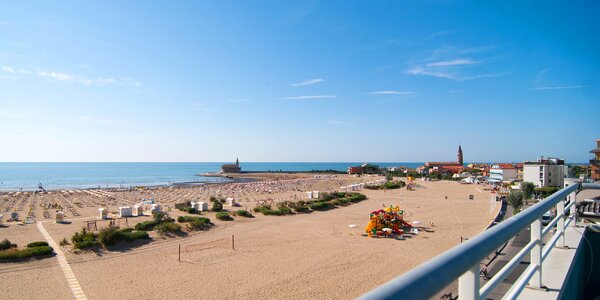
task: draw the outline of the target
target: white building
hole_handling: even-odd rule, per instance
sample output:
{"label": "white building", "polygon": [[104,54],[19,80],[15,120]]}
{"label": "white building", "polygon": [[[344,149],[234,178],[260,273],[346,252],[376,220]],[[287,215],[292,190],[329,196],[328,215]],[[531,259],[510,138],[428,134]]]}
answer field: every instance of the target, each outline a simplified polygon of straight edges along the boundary
{"label": "white building", "polygon": [[560,187],[562,188],[564,184],[564,160],[556,158],[547,158],[541,157],[535,162],[524,162],[523,181],[528,182],[532,182],[536,187],[553,186]]}
{"label": "white building", "polygon": [[490,167],[489,176],[492,181],[512,181],[517,180],[518,176],[518,168],[511,164],[495,164]]}

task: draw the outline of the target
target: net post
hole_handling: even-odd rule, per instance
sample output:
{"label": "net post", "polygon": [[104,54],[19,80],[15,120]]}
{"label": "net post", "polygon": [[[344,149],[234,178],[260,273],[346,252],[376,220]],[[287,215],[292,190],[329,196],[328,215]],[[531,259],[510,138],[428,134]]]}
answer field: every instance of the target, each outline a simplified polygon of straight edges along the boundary
{"label": "net post", "polygon": [[178,247],[178,262],[182,261],[180,260],[181,256],[181,244],[179,244]]}
{"label": "net post", "polygon": [[235,250],[235,243],[234,236],[232,233],[232,250]]}

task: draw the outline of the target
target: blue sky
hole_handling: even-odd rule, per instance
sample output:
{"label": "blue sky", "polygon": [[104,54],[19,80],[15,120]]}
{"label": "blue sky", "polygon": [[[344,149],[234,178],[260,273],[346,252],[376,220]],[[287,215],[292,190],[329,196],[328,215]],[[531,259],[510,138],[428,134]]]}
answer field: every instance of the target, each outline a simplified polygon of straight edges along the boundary
{"label": "blue sky", "polygon": [[462,143],[466,161],[518,161],[535,159],[540,155],[559,156],[571,162],[586,162],[595,139],[600,137],[600,38],[600,3],[593,1],[558,2],[536,1],[501,1],[211,1],[185,2],[163,1],[41,2],[19,1],[1,4],[0,27],[0,161],[229,161],[239,157],[243,161],[404,161],[455,160],[457,144]]}

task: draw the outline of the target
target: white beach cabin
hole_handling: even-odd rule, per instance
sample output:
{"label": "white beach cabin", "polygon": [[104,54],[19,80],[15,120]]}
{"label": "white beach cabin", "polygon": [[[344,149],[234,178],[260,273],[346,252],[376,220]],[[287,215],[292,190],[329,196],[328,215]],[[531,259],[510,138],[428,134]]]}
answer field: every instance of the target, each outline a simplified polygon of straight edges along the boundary
{"label": "white beach cabin", "polygon": [[306,191],[307,199],[312,199],[313,197],[313,193],[312,191],[308,191],[307,193]]}
{"label": "white beach cabin", "polygon": [[132,216],[132,211],[131,207],[119,207],[118,212],[119,210],[119,215],[122,219],[124,217],[128,217]]}
{"label": "white beach cabin", "polygon": [[313,198],[319,198],[319,191],[313,191]]}
{"label": "white beach cabin", "polygon": [[230,206],[234,206],[236,203],[234,199],[235,198],[227,198],[226,201],[227,205]]}
{"label": "white beach cabin", "polygon": [[64,212],[60,211],[57,211],[55,215],[55,223],[63,223],[64,221],[64,216],[65,216]]}
{"label": "white beach cabin", "polygon": [[206,202],[198,202],[196,203],[197,207],[197,210],[200,211],[208,211],[208,203]]}
{"label": "white beach cabin", "polygon": [[100,208],[98,209],[99,213],[99,218],[102,219],[107,219],[107,213],[108,213],[106,209],[102,208]]}
{"label": "white beach cabin", "polygon": [[143,208],[139,205],[135,205],[134,207],[133,205],[132,215],[135,216],[142,216],[143,214]]}

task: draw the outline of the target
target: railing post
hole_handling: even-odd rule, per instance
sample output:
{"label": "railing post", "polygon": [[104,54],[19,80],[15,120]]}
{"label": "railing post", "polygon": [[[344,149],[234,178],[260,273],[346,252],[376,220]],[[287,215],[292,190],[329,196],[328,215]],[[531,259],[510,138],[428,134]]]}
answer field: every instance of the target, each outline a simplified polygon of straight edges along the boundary
{"label": "railing post", "polygon": [[557,203],[557,216],[559,217],[557,225],[557,227],[558,233],[562,236],[558,239],[560,240],[559,247],[566,247],[565,226],[564,227],[565,221],[565,203],[566,199],[563,199]]}
{"label": "railing post", "polygon": [[479,299],[480,279],[479,280],[480,269],[479,264],[475,265],[475,266],[459,277],[458,288],[458,293],[461,300],[472,300]]}
{"label": "railing post", "polygon": [[542,225],[541,218],[537,218],[530,226],[531,237],[531,241],[535,242],[530,254],[530,263],[536,270],[533,276],[530,281],[530,285],[534,288],[541,288],[542,284],[542,239]]}
{"label": "railing post", "polygon": [[572,192],[569,196],[571,202],[574,203],[570,208],[570,212],[569,217],[574,219],[571,222],[571,226],[574,227],[576,226],[577,221],[577,217],[576,198],[576,193],[574,192]]}

